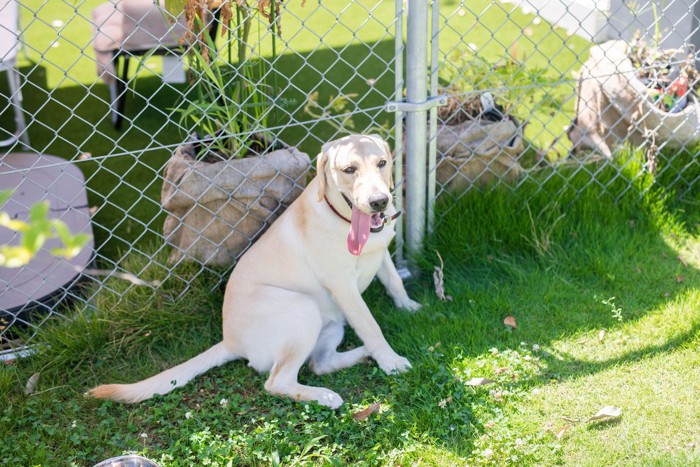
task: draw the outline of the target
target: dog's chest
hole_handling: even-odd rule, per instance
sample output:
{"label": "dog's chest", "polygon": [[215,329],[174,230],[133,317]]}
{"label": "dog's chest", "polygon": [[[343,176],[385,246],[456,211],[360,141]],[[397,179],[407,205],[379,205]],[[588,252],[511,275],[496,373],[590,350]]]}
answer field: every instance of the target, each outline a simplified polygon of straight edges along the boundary
{"label": "dog's chest", "polygon": [[385,249],[381,249],[370,252],[366,252],[361,255],[357,262],[357,274],[358,288],[360,292],[364,292],[376,275],[380,267],[385,255]]}

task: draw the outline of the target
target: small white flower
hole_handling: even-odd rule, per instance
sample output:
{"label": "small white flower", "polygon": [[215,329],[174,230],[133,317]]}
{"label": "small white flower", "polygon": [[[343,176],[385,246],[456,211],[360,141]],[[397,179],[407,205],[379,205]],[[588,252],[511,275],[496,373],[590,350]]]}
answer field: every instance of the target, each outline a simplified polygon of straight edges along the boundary
{"label": "small white flower", "polygon": [[537,395],[542,391],[538,388],[534,388],[531,393],[533,394],[531,395]]}
{"label": "small white flower", "polygon": [[445,409],[446,405],[452,402],[452,396],[448,396],[446,399],[442,399],[438,404],[438,405],[441,409]]}
{"label": "small white flower", "polygon": [[532,347],[532,351],[535,352],[539,352],[540,350],[540,346],[538,344],[534,344]]}
{"label": "small white flower", "polygon": [[72,428],[76,428],[77,426],[77,421],[75,420],[73,420],[71,426]]}
{"label": "small white flower", "polygon": [[226,407],[228,405],[228,401],[224,398],[222,398],[219,402],[222,407]]}
{"label": "small white flower", "polygon": [[147,438],[148,438],[148,434],[144,432],[145,433],[141,433],[140,437],[144,439]]}
{"label": "small white flower", "polygon": [[491,449],[486,449],[481,453],[483,457],[489,458],[493,457],[494,453],[495,452]]}
{"label": "small white flower", "polygon": [[190,419],[192,417],[192,413],[189,411],[185,413],[185,417],[186,419]]}

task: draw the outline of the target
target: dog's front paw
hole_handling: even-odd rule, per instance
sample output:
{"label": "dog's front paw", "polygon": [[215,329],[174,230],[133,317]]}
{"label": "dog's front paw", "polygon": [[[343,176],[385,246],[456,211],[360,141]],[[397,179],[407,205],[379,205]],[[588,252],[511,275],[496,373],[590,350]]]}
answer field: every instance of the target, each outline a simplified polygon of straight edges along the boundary
{"label": "dog's front paw", "polygon": [[394,374],[406,372],[412,367],[408,359],[400,356],[392,351],[381,355],[373,356],[377,362],[378,366],[387,374]]}
{"label": "dog's front paw", "polygon": [[400,309],[413,313],[417,312],[422,306],[421,304],[409,298],[407,298],[400,302],[396,302],[395,305]]}
{"label": "dog's front paw", "polygon": [[318,403],[324,406],[328,407],[332,409],[336,409],[340,407],[343,403],[343,399],[336,393],[332,391],[324,389],[317,394],[316,399]]}

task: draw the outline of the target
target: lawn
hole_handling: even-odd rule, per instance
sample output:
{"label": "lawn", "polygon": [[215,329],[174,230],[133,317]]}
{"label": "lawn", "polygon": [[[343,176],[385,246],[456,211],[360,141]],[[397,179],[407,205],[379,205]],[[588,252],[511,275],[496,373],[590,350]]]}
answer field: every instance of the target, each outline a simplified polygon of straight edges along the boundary
{"label": "lawn", "polygon": [[[157,77],[142,69],[127,103],[128,129],[118,133],[108,124],[106,87],[95,80],[92,60],[80,53],[87,45],[87,16],[98,0],[72,3],[23,1],[39,18],[25,33],[33,45],[21,69],[30,76],[31,92],[25,92],[25,108],[37,114],[30,135],[36,149],[74,159],[87,175],[102,265],[116,263],[147,281],[164,281],[157,289],[110,277],[100,290],[88,285],[89,304],[65,310],[66,318],[50,320],[34,339],[38,353],[0,366],[0,458],[5,465],[90,465],[125,452],[138,452],[164,465],[577,465],[700,465],[700,240],[696,150],[662,154],[656,178],[640,169],[641,154],[624,152],[609,164],[535,171],[514,190],[473,191],[457,200],[445,195],[436,205],[439,221],[418,260],[419,272],[407,285],[411,296],[425,306],[414,315],[397,310],[376,283],[364,295],[392,347],[411,361],[414,369],[400,376],[386,376],[371,362],[330,375],[316,376],[304,368],[299,380],[332,388],[347,402],[337,411],[269,396],[262,387],[265,379],[239,361],[209,372],[170,394],[129,406],[85,398],[82,393],[100,383],[138,381],[201,352],[220,339],[223,270],[203,270],[190,264],[167,268],[158,235],[162,221],[158,200],[161,167],[183,136],[172,121],[178,87],[163,87]],[[330,124],[313,120],[301,110],[307,95],[318,89],[322,102],[338,92],[359,94],[357,130],[393,118],[379,109],[393,88],[393,41],[383,24],[390,24],[394,2],[372,4],[372,21],[363,2],[287,5],[294,14],[284,19],[289,47],[278,58],[274,69],[293,80],[284,97],[297,106],[279,111],[276,122],[283,138],[312,155],[336,132]],[[441,12],[449,24],[441,38],[442,52],[458,69],[462,87],[498,90],[513,84],[516,116],[530,119],[526,136],[536,148],[549,148],[573,112],[571,72],[584,60],[587,44],[493,3],[479,0],[471,3],[441,2]],[[511,78],[485,79],[484,68],[468,67],[473,43],[487,63],[527,64]],[[445,289],[452,301],[439,300],[432,279],[442,257]],[[620,408],[622,414],[605,420],[589,420],[606,405]],[[51,48],[54,19],[66,22],[59,46]],[[376,402],[380,409],[360,421],[357,414]],[[359,345],[351,331],[342,346]],[[293,35],[303,22],[307,30]],[[93,158],[77,161],[84,152]]]}
{"label": "lawn", "polygon": [[[209,278],[185,267],[177,273],[193,280],[187,289],[180,280],[167,280],[158,291],[114,279],[95,298],[91,307],[76,309],[69,320],[54,321],[37,336],[45,351],[1,367],[0,458],[13,465],[87,465],[127,451],[139,452],[166,465],[657,465],[691,465],[700,462],[698,439],[700,363],[700,239],[697,214],[685,213],[688,204],[671,195],[664,178],[632,177],[634,162],[621,172],[614,165],[598,167],[597,186],[588,175],[563,174],[540,189],[535,180],[518,189],[469,194],[447,212],[428,242],[420,263],[422,274],[408,283],[410,294],[425,306],[413,316],[395,309],[376,283],[364,295],[393,348],[410,359],[414,369],[401,376],[385,376],[372,362],[320,378],[303,369],[300,380],[332,387],[347,401],[339,411],[272,397],[261,388],[265,379],[239,361],[211,371],[171,394],[131,406],[86,399],[81,393],[99,383],[137,381],[200,352],[219,340],[221,291],[212,292]],[[431,277],[438,251],[444,260],[445,289],[453,301],[443,302],[435,295]],[[162,279],[163,271],[134,255],[131,270],[146,268],[145,280]],[[607,405],[621,409],[621,416],[605,421],[586,421]],[[381,408],[363,421],[352,416],[377,401]],[[33,394],[23,394],[28,379],[37,372],[41,375]],[[504,325],[507,316],[515,318],[517,329]],[[358,345],[351,334],[343,345]],[[480,386],[480,377],[493,381]]]}

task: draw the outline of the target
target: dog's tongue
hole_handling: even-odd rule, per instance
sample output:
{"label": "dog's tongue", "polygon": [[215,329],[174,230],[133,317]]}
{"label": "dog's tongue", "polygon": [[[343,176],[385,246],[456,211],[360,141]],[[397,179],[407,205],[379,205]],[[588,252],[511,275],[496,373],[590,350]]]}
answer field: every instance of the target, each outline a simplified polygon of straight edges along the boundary
{"label": "dog's tongue", "polygon": [[348,251],[352,254],[358,256],[360,255],[363,247],[367,242],[370,232],[371,215],[365,213],[353,206],[352,210],[351,225],[350,231],[347,238],[347,243]]}

